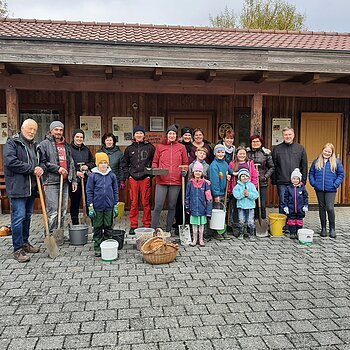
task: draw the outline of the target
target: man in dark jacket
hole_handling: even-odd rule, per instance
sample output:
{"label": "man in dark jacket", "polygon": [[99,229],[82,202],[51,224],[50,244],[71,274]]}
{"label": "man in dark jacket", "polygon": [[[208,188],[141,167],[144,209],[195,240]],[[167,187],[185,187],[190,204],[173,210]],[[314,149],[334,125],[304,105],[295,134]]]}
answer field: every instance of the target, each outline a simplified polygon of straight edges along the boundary
{"label": "man in dark jacket", "polygon": [[274,147],[272,153],[272,158],[275,168],[272,178],[272,183],[277,186],[279,198],[279,212],[283,215],[283,202],[285,193],[290,182],[290,177],[292,172],[295,168],[299,168],[302,175],[302,183],[306,184],[308,168],[308,164],[306,151],[304,147],[294,141],[295,134],[293,128],[286,127],[282,131],[284,141],[280,144]]}
{"label": "man in dark jacket", "polygon": [[37,187],[36,176],[41,177],[44,171],[39,165],[38,150],[38,144],[34,140],[38,127],[37,123],[31,119],[26,119],[21,126],[21,132],[8,139],[4,147],[4,170],[6,185],[6,190],[11,202],[11,217],[12,239],[13,247],[14,251],[13,255],[15,260],[19,262],[27,262],[31,260],[27,253],[38,253],[40,249],[29,243],[30,224],[34,206],[34,202],[37,194]]}
{"label": "man in dark jacket", "polygon": [[[46,196],[46,209],[48,217],[49,228],[50,232],[57,228],[59,218],[61,221],[61,226],[63,229],[64,220],[68,204],[68,183],[72,183],[72,191],[75,192],[77,188],[77,183],[74,162],[71,153],[71,149],[63,136],[64,126],[62,122],[58,121],[53,121],[50,125],[50,132],[40,144],[40,166],[42,166],[45,172],[44,175],[44,188]],[[62,205],[62,212],[58,214],[60,180],[60,176],[63,176],[64,186],[63,184]]]}
{"label": "man in dark jacket", "polygon": [[139,212],[138,208],[139,204],[139,194],[141,194],[141,202],[143,206],[143,216],[142,221],[144,227],[151,227],[151,179],[149,175],[145,173],[145,167],[149,167],[151,166],[155,150],[154,146],[152,144],[145,140],[145,130],[143,126],[138,125],[134,127],[133,133],[134,137],[132,144],[125,149],[121,164],[123,172],[129,180],[131,206],[130,213],[130,229],[129,234],[134,234],[135,229],[138,227],[138,216]]}

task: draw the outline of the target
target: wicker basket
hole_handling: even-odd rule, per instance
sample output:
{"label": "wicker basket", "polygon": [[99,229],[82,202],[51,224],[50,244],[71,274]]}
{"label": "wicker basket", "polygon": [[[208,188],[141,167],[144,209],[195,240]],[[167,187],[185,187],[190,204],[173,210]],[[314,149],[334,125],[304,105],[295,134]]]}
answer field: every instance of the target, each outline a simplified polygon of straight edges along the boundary
{"label": "wicker basket", "polygon": [[143,253],[143,257],[145,261],[151,264],[166,264],[171,262],[175,260],[179,247],[177,244],[171,243],[167,243],[165,237],[154,237],[150,238],[147,242],[145,242],[141,248],[141,252]]}

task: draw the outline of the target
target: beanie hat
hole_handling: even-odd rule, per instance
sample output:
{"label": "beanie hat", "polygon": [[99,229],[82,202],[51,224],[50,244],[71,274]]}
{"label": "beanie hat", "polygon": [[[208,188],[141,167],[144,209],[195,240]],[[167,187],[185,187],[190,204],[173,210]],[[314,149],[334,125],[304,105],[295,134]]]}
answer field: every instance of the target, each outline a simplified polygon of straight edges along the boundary
{"label": "beanie hat", "polygon": [[107,154],[103,152],[98,152],[97,154],[96,152],[95,158],[96,162],[95,160],[96,165],[100,165],[98,164],[102,161],[106,161],[109,165],[109,158]]}
{"label": "beanie hat", "polygon": [[81,134],[83,135],[83,138],[85,138],[85,134],[83,130],[79,129],[75,129],[73,133],[73,136],[72,137],[74,138],[76,134],[80,133]]}
{"label": "beanie hat", "polygon": [[178,130],[178,126],[175,124],[171,124],[173,125],[168,126],[166,133],[170,132],[171,131],[175,132],[177,135]]}
{"label": "beanie hat", "polygon": [[145,129],[144,127],[140,125],[136,125],[133,130],[133,134],[135,134],[137,132],[141,132],[145,134]]}
{"label": "beanie hat", "polygon": [[245,168],[241,168],[238,172],[238,179],[240,179],[242,175],[245,175],[249,177],[250,179],[250,174],[249,170]]}
{"label": "beanie hat", "polygon": [[219,151],[225,151],[225,149],[224,145],[220,144],[217,144],[214,149],[214,154],[217,155],[215,154]]}
{"label": "beanie hat", "polygon": [[204,172],[203,171],[203,166],[201,162],[197,161],[194,163],[193,170],[193,172],[198,171]]}
{"label": "beanie hat", "polygon": [[63,128],[64,130],[64,124],[60,121],[53,121],[50,125],[50,133],[54,128],[58,127],[59,128]]}
{"label": "beanie hat", "polygon": [[301,182],[302,176],[302,175],[299,169],[300,168],[295,168],[291,174],[291,181],[294,177],[298,177]]}
{"label": "beanie hat", "polygon": [[190,133],[192,137],[193,135],[193,130],[194,132],[193,128],[191,128],[185,127],[181,129],[181,136],[182,136],[187,133]]}

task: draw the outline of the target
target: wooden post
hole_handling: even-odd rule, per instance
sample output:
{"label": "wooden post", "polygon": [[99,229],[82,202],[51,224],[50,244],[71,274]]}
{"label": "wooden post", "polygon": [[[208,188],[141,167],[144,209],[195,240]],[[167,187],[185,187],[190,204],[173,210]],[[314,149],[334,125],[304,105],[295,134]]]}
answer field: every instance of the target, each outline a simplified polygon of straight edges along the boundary
{"label": "wooden post", "polygon": [[19,114],[18,97],[17,90],[14,88],[7,88],[6,91],[6,111],[8,122],[8,131],[9,137],[13,135],[18,131],[19,131],[18,120]]}
{"label": "wooden post", "polygon": [[252,98],[251,109],[251,121],[250,134],[253,135],[261,135],[262,133],[262,104],[263,98],[261,94],[254,94]]}

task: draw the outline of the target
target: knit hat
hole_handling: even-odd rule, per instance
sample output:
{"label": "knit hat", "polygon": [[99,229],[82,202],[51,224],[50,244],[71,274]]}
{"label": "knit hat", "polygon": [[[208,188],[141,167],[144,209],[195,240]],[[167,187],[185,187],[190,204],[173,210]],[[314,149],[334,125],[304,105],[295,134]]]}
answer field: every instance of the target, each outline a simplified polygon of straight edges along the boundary
{"label": "knit hat", "polygon": [[190,133],[192,137],[193,135],[193,130],[194,132],[193,128],[185,127],[181,129],[181,136],[182,136],[187,133]]}
{"label": "knit hat", "polygon": [[170,132],[171,131],[175,132],[177,135],[178,130],[178,126],[175,124],[171,124],[173,125],[168,126],[166,133]]}
{"label": "knit hat", "polygon": [[64,124],[60,121],[53,121],[50,125],[50,132],[55,128],[57,127],[60,128],[64,129]]}
{"label": "knit hat", "polygon": [[145,129],[144,127],[140,125],[136,125],[133,130],[133,134],[135,134],[137,132],[141,132],[145,134]]}
{"label": "knit hat", "polygon": [[225,151],[225,149],[224,145],[220,144],[217,144],[214,149],[214,154],[215,156],[217,152],[220,151]]}
{"label": "knit hat", "polygon": [[298,177],[301,182],[302,176],[302,175],[299,169],[300,168],[295,168],[291,174],[291,181],[294,177]]}
{"label": "knit hat", "polygon": [[250,174],[249,170],[245,168],[241,168],[238,172],[238,179],[240,179],[242,175],[245,175],[249,177],[250,179]]}
{"label": "knit hat", "polygon": [[95,159],[96,161],[95,162],[97,166],[101,161],[106,161],[109,165],[109,158],[107,154],[103,152],[99,152],[95,154]]}
{"label": "knit hat", "polygon": [[193,172],[198,171],[199,171],[203,172],[203,166],[201,162],[197,161],[196,161],[193,167]]}
{"label": "knit hat", "polygon": [[75,135],[79,133],[83,135],[83,138],[85,138],[85,134],[83,130],[79,129],[75,129],[72,136],[74,140]]}

